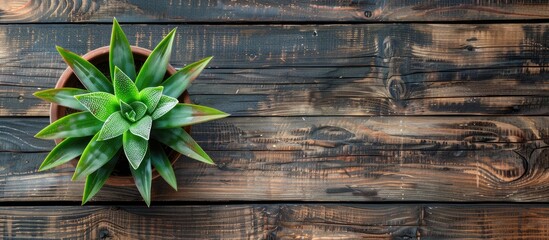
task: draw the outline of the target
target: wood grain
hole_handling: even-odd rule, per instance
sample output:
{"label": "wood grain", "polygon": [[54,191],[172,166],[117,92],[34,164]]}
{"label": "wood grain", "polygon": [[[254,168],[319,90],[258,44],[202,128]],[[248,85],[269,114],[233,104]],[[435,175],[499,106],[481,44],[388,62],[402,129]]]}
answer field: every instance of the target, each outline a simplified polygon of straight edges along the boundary
{"label": "wood grain", "polygon": [[[156,181],[153,190],[153,199],[160,201],[292,200],[325,201],[509,201],[539,202],[547,199],[549,147],[547,117],[306,117],[259,118],[255,117],[233,117],[193,127],[193,136],[215,160],[218,166],[209,166],[190,160],[179,161],[175,166],[180,190],[174,193],[163,181]],[[83,183],[69,181],[75,167],[65,165],[54,170],[37,173],[36,170],[52,145],[52,141],[34,140],[31,135],[46,124],[48,119],[23,119],[5,118],[0,120],[2,128],[7,130],[0,136],[0,145],[4,151],[0,156],[0,166],[6,166],[0,173],[0,185],[3,201],[46,201],[55,200],[76,201],[80,199]],[[137,201],[141,198],[134,188],[119,188],[105,187],[95,201]]]}
{"label": "wood grain", "polygon": [[[210,66],[190,89],[193,101],[229,112],[234,116],[279,116],[352,115],[356,116],[419,115],[437,116],[444,115],[544,115],[549,113],[549,89],[547,73],[549,50],[546,36],[549,32],[549,24],[428,25],[424,24],[375,25],[328,25],[208,26],[180,25],[171,62],[178,67],[211,55],[215,56]],[[52,47],[56,44],[80,53],[108,44],[110,25],[4,25],[0,26],[0,66],[0,116],[48,116],[48,104],[30,95],[37,90],[53,87],[58,77],[66,66]],[[132,25],[125,28],[131,42],[143,47],[152,48],[174,25]]]}
{"label": "wood grain", "polygon": [[332,22],[336,21],[355,22],[390,21],[452,21],[475,20],[510,20],[543,19],[549,18],[549,6],[545,0],[506,0],[484,1],[462,0],[429,0],[425,1],[415,0],[383,0],[345,1],[341,0],[333,1],[287,0],[276,1],[264,0],[245,0],[241,1],[221,0],[216,1],[204,0],[189,1],[185,0],[161,1],[152,2],[144,0],[110,0],[104,1],[82,0],[12,0],[3,2],[1,9],[0,22],[7,23],[36,22],[111,22],[113,15],[126,22],[283,22]]}
{"label": "wood grain", "polygon": [[0,232],[4,238],[31,239],[154,239],[202,239],[206,238],[223,239],[486,239],[544,239],[549,237],[549,209],[544,205],[494,205],[484,204],[472,205],[424,204],[387,204],[381,205],[359,204],[276,204],[264,205],[258,204],[242,205],[224,205],[154,206],[150,208],[135,206],[88,206],[84,207],[64,206],[32,206],[0,207]]}

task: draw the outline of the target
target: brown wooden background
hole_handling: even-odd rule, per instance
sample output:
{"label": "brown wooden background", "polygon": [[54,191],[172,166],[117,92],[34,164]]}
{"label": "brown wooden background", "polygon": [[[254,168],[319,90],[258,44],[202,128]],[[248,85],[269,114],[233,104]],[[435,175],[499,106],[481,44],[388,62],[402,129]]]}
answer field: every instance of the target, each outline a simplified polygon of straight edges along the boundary
{"label": "brown wooden background", "polygon": [[[198,238],[229,239],[444,239],[450,238],[549,239],[549,139],[549,2],[541,0],[426,0],[381,1],[361,0],[161,0],[0,0],[0,231],[3,238],[69,239]],[[35,139],[33,135],[48,123],[48,104],[31,96],[34,91],[52,87],[66,66],[55,51],[56,44],[81,54],[109,43],[110,23],[114,15],[121,21],[131,43],[151,49],[172,27],[179,27],[171,63],[177,67],[213,54],[214,60],[190,89],[193,101],[231,113],[231,118],[195,126],[192,134],[219,165],[213,167],[183,158],[175,167],[180,191],[175,192],[163,181],[154,181],[152,208],[145,207],[136,189],[105,187],[90,204],[80,207],[83,182],[70,182],[73,167],[68,164],[51,171],[36,172],[54,142]]]}

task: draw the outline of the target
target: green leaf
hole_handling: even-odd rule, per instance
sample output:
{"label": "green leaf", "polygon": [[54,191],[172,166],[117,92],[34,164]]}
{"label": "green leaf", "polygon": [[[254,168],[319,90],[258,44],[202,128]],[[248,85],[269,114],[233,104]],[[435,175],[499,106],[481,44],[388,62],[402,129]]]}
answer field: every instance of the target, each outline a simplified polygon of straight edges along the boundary
{"label": "green leaf", "polygon": [[134,82],[123,72],[117,67],[115,67],[113,84],[114,86],[114,91],[117,98],[128,103],[138,100],[139,96],[139,92],[136,87]]}
{"label": "green leaf", "polygon": [[102,127],[99,133],[98,141],[102,141],[114,138],[120,136],[130,128],[130,124],[122,115],[119,111],[112,113],[109,117],[105,122]]}
{"label": "green leaf", "polygon": [[81,137],[77,138],[67,138],[53,148],[39,167],[39,171],[47,170],[55,167],[65,163],[81,155],[89,142],[91,138],[89,137]]}
{"label": "green leaf", "polygon": [[173,189],[178,190],[177,183],[174,171],[172,166],[161,145],[154,141],[151,143],[150,152],[151,160],[153,165],[160,175]]}
{"label": "green leaf", "polygon": [[118,151],[107,163],[92,173],[87,176],[84,190],[82,200],[82,205],[89,201],[92,197],[96,195],[105,183],[110,176],[112,172],[115,168],[117,162],[121,151]]}
{"label": "green leaf", "polygon": [[109,55],[110,71],[111,79],[114,79],[115,75],[115,67],[119,68],[132,79],[135,79],[136,73],[133,56],[130,45],[124,33],[115,17],[113,20],[113,26],[111,35],[110,50]]}
{"label": "green leaf", "polygon": [[94,172],[111,160],[122,146],[122,142],[120,137],[107,140],[103,141],[97,141],[99,134],[98,132],[92,139],[86,147],[78,163],[72,178],[74,180],[80,180],[85,177]]}
{"label": "green leaf", "polygon": [[192,125],[204,122],[222,118],[229,116],[231,114],[228,114],[213,108],[198,105],[186,104],[180,104],[182,103],[176,105],[173,109],[160,118],[154,121],[154,128],[171,128]]}
{"label": "green leaf", "polygon": [[119,103],[117,98],[113,95],[109,93],[103,92],[93,92],[88,94],[76,95],[75,97],[82,105],[86,107],[91,114],[92,114],[98,119],[104,122],[112,113],[119,110]]}
{"label": "green leaf", "polygon": [[58,51],[65,61],[72,69],[75,74],[84,86],[87,89],[93,92],[106,92],[113,93],[113,88],[111,82],[106,78],[100,70],[99,70],[92,64],[78,55],[74,53],[64,49],[56,45],[57,52]]}
{"label": "green leaf", "polygon": [[160,99],[158,104],[155,110],[152,114],[151,117],[152,115],[153,120],[155,120],[161,117],[175,107],[179,101],[177,99],[163,95]]}
{"label": "green leaf", "polygon": [[158,86],[161,82],[166,72],[167,66],[171,55],[171,51],[175,34],[176,29],[173,29],[155,48],[151,53],[143,65],[135,81],[138,89],[143,89],[147,87],[151,87]]}
{"label": "green leaf", "polygon": [[75,95],[79,95],[89,93],[89,91],[83,89],[73,88],[60,88],[58,89],[49,89],[41,91],[35,92],[33,95],[44,100],[74,109],[84,111],[88,110],[74,98]]}
{"label": "green leaf", "polygon": [[138,121],[132,124],[130,128],[129,127],[130,132],[137,136],[138,136],[146,140],[149,140],[150,131],[151,131],[152,122],[152,118],[149,116],[145,116]]}
{"label": "green leaf", "polygon": [[152,174],[151,162],[150,158],[150,154],[146,154],[146,156],[139,168],[135,169],[130,167],[135,183],[135,184],[144,200],[148,206],[150,206],[151,196]]}
{"label": "green leaf", "polygon": [[45,139],[57,139],[71,137],[81,137],[93,135],[99,131],[103,123],[95,118],[91,113],[87,112],[78,112],[66,116],[54,122],[43,129],[35,135],[35,137]]}
{"label": "green leaf", "polygon": [[125,154],[131,166],[135,169],[139,167],[148,149],[148,140],[146,140],[141,137],[134,135],[130,131],[126,131],[123,135],[123,146]]}
{"label": "green leaf", "polygon": [[147,111],[147,107],[144,103],[137,101],[130,104],[130,105],[135,112],[136,114],[135,119],[138,120],[140,119],[145,115]]}
{"label": "green leaf", "polygon": [[198,61],[190,64],[181,69],[160,84],[162,86],[164,86],[163,94],[171,97],[178,98],[189,86],[203,70],[213,57],[208,57]]}
{"label": "green leaf", "polygon": [[140,101],[144,103],[147,107],[147,112],[152,113],[155,109],[162,95],[163,89],[162,85],[157,87],[151,87],[143,89],[140,93]]}
{"label": "green leaf", "polygon": [[152,132],[153,138],[175,150],[184,155],[197,160],[203,162],[210,164],[215,164],[212,160],[196,142],[192,138],[192,137],[181,128],[173,128],[171,129],[159,129]]}

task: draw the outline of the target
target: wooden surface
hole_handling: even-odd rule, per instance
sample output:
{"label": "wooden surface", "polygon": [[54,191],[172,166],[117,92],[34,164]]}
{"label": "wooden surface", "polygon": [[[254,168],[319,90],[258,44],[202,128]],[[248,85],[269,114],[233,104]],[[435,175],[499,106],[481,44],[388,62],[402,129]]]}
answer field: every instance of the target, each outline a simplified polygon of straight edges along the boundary
{"label": "wooden surface", "polygon": [[[549,72],[549,2],[537,0],[477,1],[368,1],[250,1],[164,1],[17,0],[0,2],[0,142],[0,232],[2,238],[39,239],[174,239],[451,239],[549,239]],[[192,134],[217,163],[217,167],[182,158],[174,165],[179,187],[177,193],[161,180],[153,182],[152,208],[145,208],[135,187],[105,187],[87,206],[79,207],[84,182],[70,182],[74,166],[67,164],[43,173],[36,170],[54,142],[35,139],[33,135],[48,123],[48,104],[31,96],[34,91],[53,87],[66,66],[55,51],[55,44],[81,54],[109,43],[110,22],[115,15],[121,22],[131,44],[151,49],[172,27],[178,27],[171,63],[178,68],[209,55],[215,58],[189,90],[195,103],[211,106],[232,114],[230,118],[194,126]]]}

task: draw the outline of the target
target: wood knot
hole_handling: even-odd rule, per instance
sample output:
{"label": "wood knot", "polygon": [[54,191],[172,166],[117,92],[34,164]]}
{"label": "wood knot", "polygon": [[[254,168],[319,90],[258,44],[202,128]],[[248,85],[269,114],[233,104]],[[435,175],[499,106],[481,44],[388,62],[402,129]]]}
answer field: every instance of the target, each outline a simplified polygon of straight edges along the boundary
{"label": "wood knot", "polygon": [[398,101],[399,101],[406,98],[407,94],[407,87],[405,82],[400,78],[391,78],[388,82],[386,86],[389,94],[393,100]]}

